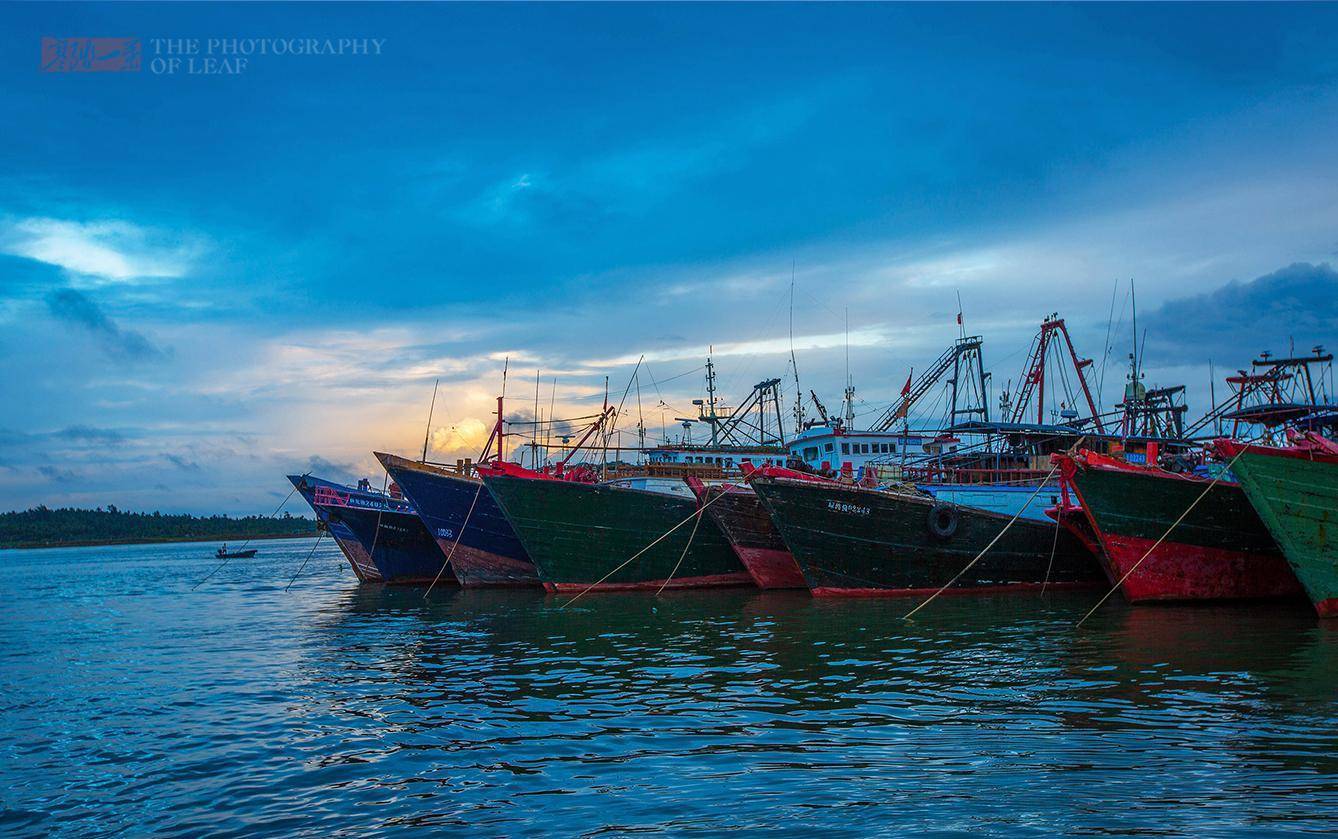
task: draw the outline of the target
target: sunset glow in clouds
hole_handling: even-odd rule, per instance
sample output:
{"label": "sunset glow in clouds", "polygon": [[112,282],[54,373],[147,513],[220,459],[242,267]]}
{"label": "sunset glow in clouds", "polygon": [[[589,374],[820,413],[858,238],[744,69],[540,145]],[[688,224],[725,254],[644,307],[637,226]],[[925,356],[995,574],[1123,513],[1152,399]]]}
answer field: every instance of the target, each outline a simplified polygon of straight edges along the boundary
{"label": "sunset glow in clouds", "polygon": [[[1209,358],[1221,373],[1262,350],[1338,343],[1338,87],[1338,8],[1006,6],[410,6],[382,8],[128,6],[11,6],[3,34],[5,151],[0,162],[0,507],[113,504],[126,509],[267,513],[287,491],[283,474],[314,469],[336,479],[381,475],[370,450],[420,452],[433,379],[442,379],[430,440],[439,459],[478,455],[508,356],[510,407],[532,414],[537,368],[543,412],[586,415],[609,388],[619,395],[640,356],[642,411],[653,428],[701,394],[697,368],[714,345],[724,394],[734,400],[761,378],[787,375],[790,278],[800,376],[833,407],[844,385],[848,312],[851,377],[871,414],[956,336],[957,294],[998,383],[1016,376],[1037,323],[1053,310],[1067,317],[1081,353],[1101,356],[1115,283],[1135,279],[1151,384],[1188,383],[1193,415],[1206,406]],[[380,55],[264,56],[235,76],[38,72],[38,42],[53,32],[165,38],[378,38]],[[1113,402],[1130,339],[1123,287],[1105,385]]]}

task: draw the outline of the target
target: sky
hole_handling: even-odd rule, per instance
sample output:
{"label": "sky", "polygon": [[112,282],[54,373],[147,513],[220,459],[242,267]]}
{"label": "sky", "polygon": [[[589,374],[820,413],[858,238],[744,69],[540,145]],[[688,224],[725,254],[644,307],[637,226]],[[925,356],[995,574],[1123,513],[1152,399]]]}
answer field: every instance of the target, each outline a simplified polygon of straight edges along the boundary
{"label": "sky", "polygon": [[[712,347],[723,397],[735,405],[757,380],[778,375],[792,401],[790,315],[800,383],[835,408],[849,374],[860,418],[874,417],[957,336],[958,297],[966,330],[982,336],[995,390],[1017,379],[1040,320],[1054,311],[1065,317],[1080,354],[1095,358],[1106,406],[1117,400],[1132,342],[1133,287],[1149,384],[1187,384],[1192,415],[1206,408],[1210,379],[1262,352],[1338,345],[1338,5],[339,5],[6,4],[0,41],[0,511],[44,504],[203,513],[270,513],[288,492],[285,473],[382,480],[372,450],[421,454],[434,380],[441,382],[428,438],[435,460],[478,455],[508,363],[508,415],[533,418],[536,371],[543,414],[583,416],[634,381],[619,427],[672,425],[702,393],[702,363]],[[41,38],[134,37],[143,45],[139,72],[44,72]],[[374,39],[366,54],[252,54],[238,73],[205,73],[209,42]],[[197,66],[169,63],[172,39],[198,39]],[[915,419],[936,421],[929,398]]]}

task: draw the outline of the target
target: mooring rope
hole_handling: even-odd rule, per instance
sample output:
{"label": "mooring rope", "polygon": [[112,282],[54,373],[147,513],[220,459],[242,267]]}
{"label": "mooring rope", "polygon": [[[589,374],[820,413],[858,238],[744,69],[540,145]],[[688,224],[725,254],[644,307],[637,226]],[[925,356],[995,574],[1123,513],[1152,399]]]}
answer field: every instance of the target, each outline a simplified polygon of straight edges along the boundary
{"label": "mooring rope", "polygon": [[1236,461],[1245,451],[1247,447],[1242,447],[1219,474],[1213,478],[1200,494],[1166,531],[1115,584],[1076,624],[1075,628],[1081,627],[1083,623],[1095,613],[1113,593],[1121,588],[1123,584],[1151,554],[1189,514],[1197,505],[1221,480],[1229,472]]}
{"label": "mooring rope", "polygon": [[482,479],[479,479],[476,493],[461,527],[458,532],[444,563],[424,595],[424,600],[428,597],[444,572],[450,565],[456,548],[470,520],[479,496],[484,486]]}
{"label": "mooring rope", "polygon": [[1056,464],[1029,497],[1017,514],[1015,514],[999,533],[956,575],[922,603],[905,615],[903,620],[909,620],[912,616],[931,602],[959,579],[987,553],[1023,514],[1032,502],[1046,486],[1046,482],[1054,475],[1058,468]]}
{"label": "mooring rope", "polygon": [[375,564],[375,552],[376,546],[379,540],[379,534],[381,527],[384,510],[389,501],[387,490],[389,477],[388,471],[383,481],[383,494],[387,496],[384,504],[378,507],[378,513],[376,527],[374,533],[374,538],[369,552],[369,556]]}
{"label": "mooring rope", "polygon": [[702,505],[691,515],[681,521],[609,572],[600,579],[583,590],[559,607],[562,610],[607,580],[616,573],[686,523],[698,517],[708,507],[724,496],[723,492],[715,498]]}
{"label": "mooring rope", "polygon": [[[227,564],[232,557],[228,556],[205,577],[195,584],[191,589],[192,592],[213,576]],[[297,491],[299,485],[295,484],[293,487],[274,511],[268,518],[273,518],[281,510],[291,497],[293,493]],[[243,542],[241,547],[237,549],[239,551],[245,548],[254,537],[252,537]],[[301,478],[304,479],[310,475],[310,472],[302,474]],[[321,535],[324,535],[318,533],[318,542]]]}
{"label": "mooring rope", "polygon": [[290,580],[284,590],[288,591],[304,569],[320,543],[325,534],[322,532],[318,537],[312,548],[300,566],[298,570]]}
{"label": "mooring rope", "polygon": [[676,574],[693,542],[702,518],[702,508],[699,508],[694,525],[688,540],[677,562],[664,582],[656,592],[656,596],[658,597]]}
{"label": "mooring rope", "polygon": [[1055,526],[1052,543],[1052,550],[1050,555],[1046,573],[1041,591],[1041,595],[1045,593],[1048,586],[1048,582],[1052,573],[1053,565],[1057,550],[1057,543],[1060,526],[1060,516],[1062,513],[1062,508],[1056,505]]}

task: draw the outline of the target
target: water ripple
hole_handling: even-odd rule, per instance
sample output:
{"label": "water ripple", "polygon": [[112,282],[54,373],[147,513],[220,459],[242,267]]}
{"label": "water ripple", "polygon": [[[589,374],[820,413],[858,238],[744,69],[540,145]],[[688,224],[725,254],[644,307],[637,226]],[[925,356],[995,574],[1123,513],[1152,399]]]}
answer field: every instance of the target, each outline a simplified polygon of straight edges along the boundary
{"label": "water ripple", "polygon": [[903,601],[816,601],[802,594],[741,591],[590,596],[569,608],[539,592],[433,592],[356,586],[337,552],[322,545],[291,592],[283,589],[311,542],[265,542],[255,560],[232,563],[195,593],[189,588],[212,567],[209,545],[168,545],[1,553],[7,591],[0,612],[0,831],[8,835],[375,835],[412,829],[484,835],[673,833],[763,829],[782,835],[963,832],[1194,835],[1251,831],[1332,833],[1338,826],[1338,628],[1293,607],[1105,608],[1080,632],[1072,627],[1094,596],[1077,593],[944,599],[905,623]]}

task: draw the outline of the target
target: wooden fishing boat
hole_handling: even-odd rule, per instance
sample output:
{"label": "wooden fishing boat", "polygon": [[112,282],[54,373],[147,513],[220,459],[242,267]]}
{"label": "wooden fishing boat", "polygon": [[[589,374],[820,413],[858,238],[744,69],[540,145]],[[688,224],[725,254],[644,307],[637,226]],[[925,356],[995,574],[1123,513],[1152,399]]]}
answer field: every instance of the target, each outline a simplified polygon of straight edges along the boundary
{"label": "wooden fishing boat", "polygon": [[1274,541],[1238,484],[1225,479],[1210,487],[1211,479],[1137,464],[1082,449],[1074,454],[1056,454],[1063,480],[1075,495],[1100,547],[1102,565],[1112,585],[1122,580],[1121,591],[1130,602],[1289,598],[1301,594],[1300,586]]}
{"label": "wooden fishing boat", "polygon": [[496,502],[477,476],[376,451],[376,456],[413,504],[420,518],[463,587],[536,586],[540,584],[538,575],[521,542]]}
{"label": "wooden fishing boat", "polygon": [[812,593],[819,596],[883,596],[932,594],[955,577],[998,536],[998,540],[948,591],[953,593],[1032,588],[1089,586],[1100,583],[1102,573],[1094,558],[1073,535],[1053,524],[1020,517],[1000,536],[1012,517],[1000,513],[952,504],[912,490],[875,489],[765,468],[754,474],[750,481],[798,564]]}
{"label": "wooden fishing boat", "polygon": [[715,522],[757,587],[763,589],[799,589],[808,587],[804,577],[766,509],[752,487],[729,484],[708,486],[696,478],[688,478],[687,482],[710,518]]}
{"label": "wooden fishing boat", "polygon": [[366,483],[356,488],[309,476],[300,479],[313,506],[327,522],[333,534],[336,527],[351,533],[377,571],[382,582],[396,584],[457,584],[454,575],[443,569],[445,558],[410,503],[394,494],[374,491]]}
{"label": "wooden fishing boat", "polygon": [[381,572],[376,566],[366,548],[363,547],[357,536],[346,524],[338,520],[332,521],[327,510],[314,502],[315,486],[321,481],[302,475],[288,475],[288,479],[303,498],[311,507],[316,516],[318,528],[329,533],[349,563],[357,579],[361,582],[383,582]]}
{"label": "wooden fishing boat", "polygon": [[253,549],[235,550],[229,551],[225,545],[218,549],[215,553],[216,558],[223,559],[231,559],[250,558],[256,555],[258,549]]}
{"label": "wooden fishing boat", "polygon": [[1298,439],[1297,445],[1284,448],[1257,446],[1224,439],[1214,442],[1218,453],[1233,463],[1232,470],[1259,517],[1276,541],[1321,617],[1338,617],[1338,445],[1315,434],[1308,434]]}
{"label": "wooden fishing boat", "polygon": [[703,515],[693,521],[700,508],[694,498],[600,483],[587,483],[527,469],[510,463],[496,462],[480,466],[480,475],[526,549],[547,589],[556,591],[659,589],[751,585],[752,581],[713,520]]}

